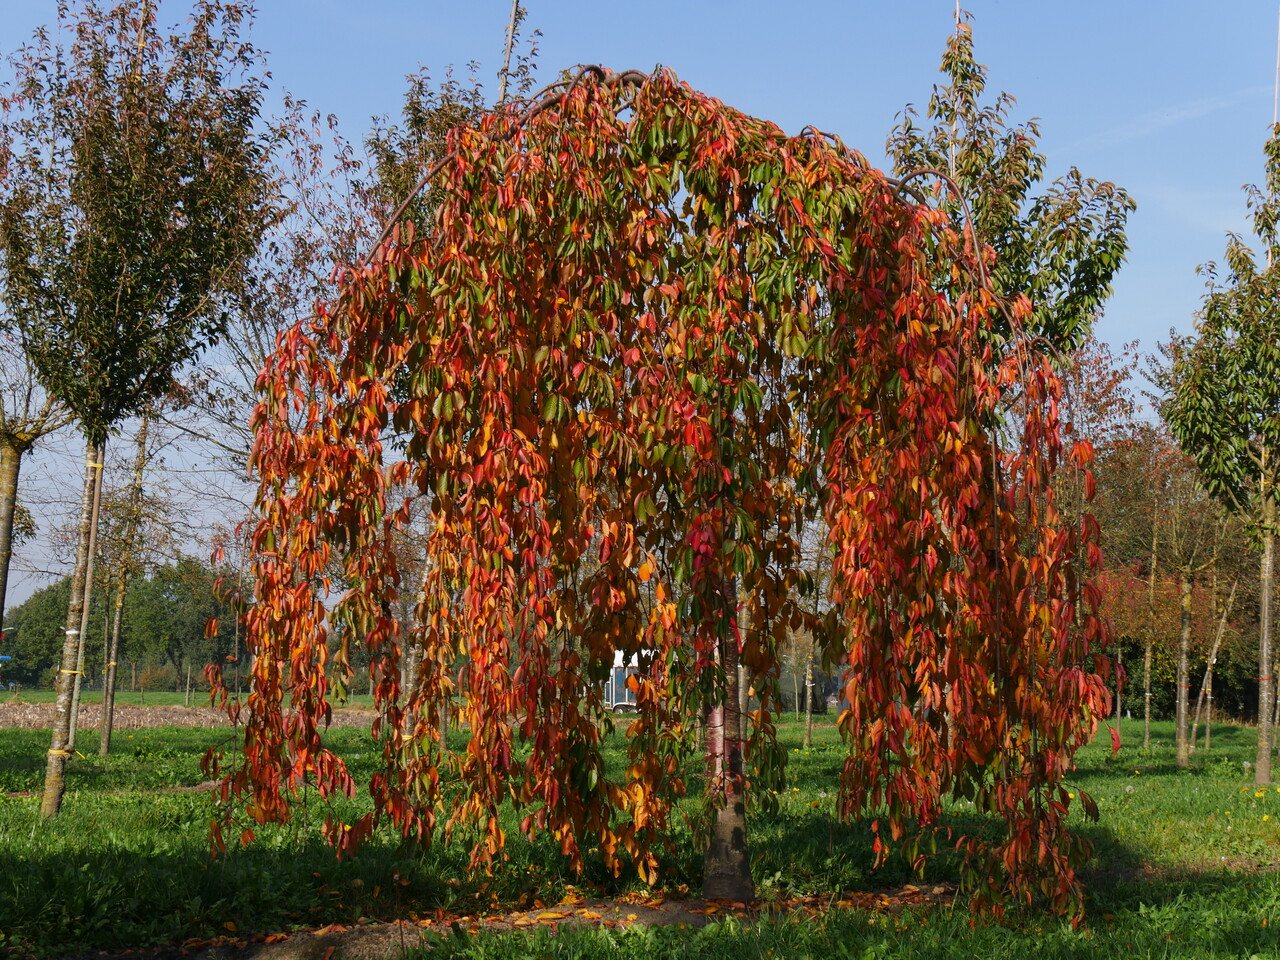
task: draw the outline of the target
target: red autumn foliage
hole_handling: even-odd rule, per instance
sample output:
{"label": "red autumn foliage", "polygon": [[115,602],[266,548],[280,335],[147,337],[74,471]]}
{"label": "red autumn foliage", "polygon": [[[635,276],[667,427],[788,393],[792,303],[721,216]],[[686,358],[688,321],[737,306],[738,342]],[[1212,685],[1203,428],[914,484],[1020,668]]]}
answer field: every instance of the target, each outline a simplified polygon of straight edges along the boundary
{"label": "red autumn foliage", "polygon": [[[350,644],[364,643],[372,658],[385,767],[369,784],[375,811],[352,824],[330,819],[329,836],[348,852],[383,819],[422,841],[461,825],[478,826],[477,861],[502,849],[499,809],[509,802],[526,811],[525,830],[549,832],[576,866],[592,846],[617,870],[627,861],[651,878],[686,778],[696,718],[724,699],[723,651],[739,653],[759,699],[746,748],[753,786],[770,783],[783,761],[774,739],[781,638],[803,628],[847,671],[842,813],[883,823],[878,849],[935,828],[947,797],[969,796],[1007,822],[1003,839],[959,838],[980,899],[1045,897],[1062,910],[1080,906],[1076,867],[1089,848],[1065,829],[1072,753],[1092,736],[1109,698],[1092,656],[1105,639],[1094,587],[1077,576],[1097,528],[1067,529],[1058,514],[1050,481],[1063,454],[1055,374],[1019,349],[1003,360],[977,348],[979,331],[997,305],[970,237],[959,236],[915,188],[891,181],[835,139],[810,129],[792,138],[660,73],[646,78],[586,71],[522,116],[506,110],[458,132],[437,181],[444,198],[429,236],[401,232],[346,280],[340,301],[285,333],[262,376],[254,462],[261,477],[254,605],[245,621],[255,662],[252,694],[243,708],[243,760],[224,785],[257,821],[285,821],[307,783],[323,796],[354,793],[357,784],[321,740]],[[403,636],[389,609],[402,589],[393,539],[409,508],[390,494],[404,484],[431,505],[427,574],[412,633]],[[601,753],[602,679],[618,652],[642,658],[625,772],[610,778]],[[823,516],[830,531],[832,607],[821,619],[801,596],[792,512]],[[460,697],[467,751],[450,756],[438,740],[433,708],[451,693]],[[996,449],[992,428],[1005,397],[1017,391],[1023,412],[1016,450]],[[423,656],[416,686],[402,690],[398,661],[411,643]],[[350,587],[335,604],[327,573],[337,565]],[[336,664],[326,641],[341,626]]]}

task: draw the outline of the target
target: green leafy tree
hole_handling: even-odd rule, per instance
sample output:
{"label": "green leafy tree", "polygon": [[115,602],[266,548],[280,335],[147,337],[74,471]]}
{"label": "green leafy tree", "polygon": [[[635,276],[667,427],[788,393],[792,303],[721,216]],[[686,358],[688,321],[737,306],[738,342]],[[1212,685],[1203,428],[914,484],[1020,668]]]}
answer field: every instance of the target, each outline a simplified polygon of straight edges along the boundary
{"label": "green leafy tree", "polygon": [[[66,611],[71,589],[71,578],[65,578],[38,590],[12,610],[8,618],[6,653],[14,658],[5,664],[3,673],[6,681],[14,681],[27,686],[45,685],[60,665],[61,647],[64,639]],[[96,654],[91,646],[87,670],[96,671],[99,665]],[[101,623],[102,611],[95,602],[90,618],[92,623]]]}
{"label": "green leafy tree", "polygon": [[[107,7],[90,0],[58,7],[59,29],[37,31],[33,42],[15,55],[0,118],[0,161],[7,173],[0,191],[0,257],[6,306],[26,340],[41,383],[74,414],[86,439],[86,462],[97,464],[110,427],[171,389],[175,372],[216,338],[224,323],[223,299],[234,289],[270,215],[263,164],[268,145],[255,131],[264,84],[259,55],[240,35],[251,10],[236,3],[197,0],[186,32],[162,33],[151,2],[131,0]],[[55,720],[42,813],[50,817],[60,810],[89,557],[90,495],[95,467],[87,469],[75,573],[72,580]]]}
{"label": "green leafy tree", "polygon": [[1270,784],[1273,716],[1275,707],[1273,664],[1273,595],[1277,514],[1276,487],[1280,474],[1280,266],[1276,262],[1280,244],[1280,124],[1266,146],[1266,179],[1264,187],[1246,186],[1253,227],[1266,255],[1262,264],[1240,235],[1228,235],[1224,277],[1214,262],[1202,267],[1208,286],[1194,336],[1183,339],[1171,350],[1162,413],[1182,447],[1194,457],[1208,489],[1247,523],[1262,545],[1259,578],[1259,654],[1258,738],[1255,773],[1258,785]]}
{"label": "green leafy tree", "polygon": [[[1125,223],[1135,204],[1125,191],[1113,184],[1084,177],[1076,168],[1049,184],[1042,184],[1047,158],[1037,150],[1039,123],[1034,120],[1011,126],[1008,118],[1016,99],[1005,92],[984,103],[988,70],[975,60],[972,33],[966,17],[958,20],[940,66],[950,83],[935,87],[927,109],[928,128],[918,126],[918,115],[912,107],[905,109],[886,146],[898,176],[921,170],[942,172],[959,188],[960,197],[947,190],[940,201],[960,230],[972,225],[980,242],[993,248],[996,257],[990,268],[993,289],[1006,298],[1027,295],[1032,310],[1021,335],[1043,339],[1045,347],[1066,353],[1082,345],[1111,290],[1112,279],[1123,262],[1127,246]],[[996,317],[989,332],[1001,343],[1015,334],[1007,317]]]}
{"label": "green leafy tree", "polygon": [[31,514],[17,502],[18,484],[23,458],[41,438],[67,425],[69,418],[64,407],[39,387],[20,336],[16,331],[0,332],[4,349],[0,359],[0,628],[3,624],[9,570],[14,543],[29,538],[34,532]]}

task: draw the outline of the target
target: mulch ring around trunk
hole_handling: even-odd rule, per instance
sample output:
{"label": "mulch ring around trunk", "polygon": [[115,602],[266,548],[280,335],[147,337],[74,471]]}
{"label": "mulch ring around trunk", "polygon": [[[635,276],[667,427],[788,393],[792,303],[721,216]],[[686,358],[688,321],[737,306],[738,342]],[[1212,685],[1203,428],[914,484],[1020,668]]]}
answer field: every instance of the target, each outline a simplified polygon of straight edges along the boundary
{"label": "mulch ring around trunk", "polygon": [[362,921],[350,926],[337,924],[285,934],[238,938],[234,932],[212,941],[192,941],[153,950],[135,950],[84,955],[80,960],[111,960],[122,957],[139,957],[148,960],[376,960],[394,960],[408,950],[428,947],[444,938],[472,936],[483,931],[499,932],[578,925],[615,928],[637,925],[699,928],[731,916],[745,922],[800,913],[816,917],[834,907],[896,914],[906,907],[932,906],[952,902],[956,892],[953,884],[919,887],[911,885],[877,892],[854,892],[747,904],[740,901],[710,900],[667,900],[661,897],[625,896],[615,900],[581,899],[552,906],[506,914],[449,916],[440,911],[428,918],[391,922]]}

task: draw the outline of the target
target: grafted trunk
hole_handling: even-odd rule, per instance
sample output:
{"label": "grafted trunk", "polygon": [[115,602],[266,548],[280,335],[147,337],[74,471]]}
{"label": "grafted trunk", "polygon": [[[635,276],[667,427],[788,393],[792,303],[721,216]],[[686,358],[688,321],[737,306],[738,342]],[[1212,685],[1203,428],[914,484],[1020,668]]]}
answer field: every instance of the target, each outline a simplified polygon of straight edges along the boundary
{"label": "grafted trunk", "polygon": [[[722,698],[708,713],[707,734],[710,784],[714,809],[711,833],[704,861],[703,897],[750,901],[755,897],[747,843],[745,803],[745,782],[742,751],[742,720],[739,703],[739,659],[736,637],[721,637],[717,645],[718,658],[725,685]],[[726,591],[726,611],[736,611],[736,585],[731,583]]]}
{"label": "grafted trunk", "polygon": [[91,442],[86,442],[86,465],[77,538],[77,560],[71,583],[71,591],[59,672],[56,681],[55,715],[50,748],[47,755],[46,775],[41,807],[42,816],[49,819],[59,813],[65,789],[65,766],[70,754],[69,749],[74,672],[80,644],[80,626],[84,604],[93,493],[99,447]]}
{"label": "grafted trunk", "polygon": [[1189,658],[1192,622],[1192,585],[1190,571],[1185,567],[1180,570],[1180,635],[1176,685],[1176,765],[1181,768],[1189,767]]}

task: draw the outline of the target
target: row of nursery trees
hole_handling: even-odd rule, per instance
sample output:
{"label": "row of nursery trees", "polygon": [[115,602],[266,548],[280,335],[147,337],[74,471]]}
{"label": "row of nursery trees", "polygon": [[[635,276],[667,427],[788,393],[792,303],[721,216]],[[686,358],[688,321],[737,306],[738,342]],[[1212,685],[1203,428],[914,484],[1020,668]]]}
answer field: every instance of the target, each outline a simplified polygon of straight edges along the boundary
{"label": "row of nursery trees", "polygon": [[[86,442],[83,494],[56,662],[57,711],[42,811],[53,817],[61,804],[77,684],[96,661],[85,645],[90,621],[113,620],[108,638],[186,664],[202,658],[244,736],[220,824],[287,819],[300,790],[351,794],[356,786],[319,739],[333,698],[361,676],[374,691],[386,767],[369,786],[375,811],[349,824],[335,812],[326,832],[347,853],[381,821],[426,842],[448,821],[478,826],[477,862],[499,855],[498,808],[513,801],[579,865],[587,847],[652,877],[671,806],[693,778],[706,785],[707,894],[751,898],[746,815],[785,774],[773,737],[785,668],[842,676],[849,749],[841,811],[874,818],[882,852],[929,833],[947,796],[980,797],[1008,826],[1004,838],[960,840],[978,898],[1037,894],[1068,910],[1081,902],[1074,871],[1088,847],[1065,831],[1069,758],[1110,708],[1157,708],[1172,678],[1182,757],[1190,751],[1190,671],[1218,662],[1217,707],[1260,713],[1258,782],[1269,776],[1272,685],[1269,588],[1277,407],[1270,270],[1233,241],[1227,276],[1214,279],[1198,337],[1172,343],[1155,376],[1163,427],[1142,422],[1125,391],[1133,365],[1088,340],[1125,250],[1126,193],[1074,171],[1046,184],[1035,123],[1010,123],[1011,97],[988,99],[967,23],[958,22],[924,118],[908,108],[888,141],[889,177],[817,130],[792,138],[661,75],[582,70],[531,100],[532,56],[510,58],[522,12],[516,6],[498,101],[490,109],[479,85],[412,75],[401,122],[377,126],[360,152],[299,103],[268,122],[264,60],[246,40],[247,8],[199,0],[186,27],[162,32],[155,3],[82,1],[14,57],[0,116],[0,278],[13,367],[0,421],[0,610],[22,456],[48,433],[73,422]],[[218,546],[219,597],[203,608],[193,587],[217,576],[201,564],[171,564],[147,549],[148,432],[165,430],[211,468],[260,478],[255,520]],[[612,782],[599,755],[600,679],[619,650],[644,662],[628,771]],[[120,491],[104,490],[104,447],[133,425],[137,450]],[[1274,245],[1275,151],[1267,188],[1252,195],[1259,236]],[[245,639],[256,697],[244,701],[222,669]],[[1114,621],[1128,686],[1112,676],[1101,612]],[[442,716],[470,730],[466,754],[450,755],[438,729]],[[467,784],[465,802],[440,806],[449,780]],[[221,614],[198,639],[187,628],[207,610]],[[1246,650],[1260,651],[1260,682],[1247,679]],[[33,638],[34,607],[8,644]],[[122,650],[103,647],[106,685]],[[1262,578],[1243,569],[1262,543]]]}

